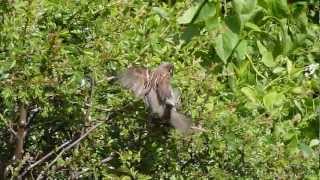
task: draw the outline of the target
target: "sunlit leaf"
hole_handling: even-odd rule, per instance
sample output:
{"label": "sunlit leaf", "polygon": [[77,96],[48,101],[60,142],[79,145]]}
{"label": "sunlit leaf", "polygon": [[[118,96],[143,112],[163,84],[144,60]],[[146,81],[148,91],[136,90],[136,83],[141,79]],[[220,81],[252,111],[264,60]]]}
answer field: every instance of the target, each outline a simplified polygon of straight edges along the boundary
{"label": "sunlit leaf", "polygon": [[250,13],[256,8],[257,0],[233,0],[232,3],[232,5],[237,13],[240,14],[248,14]]}
{"label": "sunlit leaf", "polygon": [[259,41],[257,41],[258,49],[259,47],[259,52],[261,53],[262,57],[262,61],[266,66],[272,68],[270,67],[275,67],[277,65],[274,60],[273,57],[272,52],[267,50],[267,48],[265,48],[265,46]]}
{"label": "sunlit leaf", "polygon": [[245,94],[248,99],[254,103],[257,103],[256,93],[252,88],[248,87],[245,87],[241,88],[241,91]]}
{"label": "sunlit leaf", "polygon": [[188,9],[188,10],[185,11],[182,16],[178,17],[177,22],[180,24],[187,24],[191,23],[193,19],[194,19],[197,14],[199,10],[199,7],[200,9],[203,2],[203,0],[202,0],[200,1],[199,1]]}
{"label": "sunlit leaf", "polygon": [[312,139],[310,142],[309,146],[311,147],[318,146],[320,144],[320,140],[318,139]]}
{"label": "sunlit leaf", "polygon": [[268,93],[263,97],[263,102],[265,107],[269,110],[271,110],[282,104],[282,103],[284,100],[284,96],[281,94],[274,91],[272,91]]}
{"label": "sunlit leaf", "polygon": [[313,151],[310,147],[303,143],[300,143],[299,145],[299,149],[300,149],[302,153],[305,158],[309,158],[311,155],[312,157]]}
{"label": "sunlit leaf", "polygon": [[282,18],[286,18],[289,14],[289,10],[287,2],[287,0],[271,0],[270,2],[271,10],[274,16],[275,15],[277,17]]}
{"label": "sunlit leaf", "polygon": [[218,17],[212,17],[207,19],[206,18],[205,24],[208,31],[210,31],[218,28],[221,27],[221,23]]}
{"label": "sunlit leaf", "polygon": [[168,14],[163,8],[159,7],[153,7],[152,10],[156,12],[158,14],[163,18],[167,19],[168,21],[169,15]]}
{"label": "sunlit leaf", "polygon": [[247,27],[251,29],[260,32],[258,31],[262,31],[260,28],[260,27],[255,24],[248,22],[246,24],[245,22],[245,27]]}
{"label": "sunlit leaf", "polygon": [[225,63],[227,63],[227,60],[231,55],[239,40],[239,36],[228,29],[226,29],[226,31],[218,35],[215,40],[215,48],[217,53],[221,60]]}
{"label": "sunlit leaf", "polygon": [[206,21],[207,19],[212,18],[216,15],[216,6],[215,8],[216,4],[213,2],[206,2],[201,9],[198,16],[197,17],[196,21],[195,19],[196,24],[197,22]]}
{"label": "sunlit leaf", "polygon": [[248,48],[248,44],[246,40],[241,40],[241,41],[238,45],[236,49],[236,54],[237,58],[241,60],[244,59],[245,59],[245,55],[247,54]]}

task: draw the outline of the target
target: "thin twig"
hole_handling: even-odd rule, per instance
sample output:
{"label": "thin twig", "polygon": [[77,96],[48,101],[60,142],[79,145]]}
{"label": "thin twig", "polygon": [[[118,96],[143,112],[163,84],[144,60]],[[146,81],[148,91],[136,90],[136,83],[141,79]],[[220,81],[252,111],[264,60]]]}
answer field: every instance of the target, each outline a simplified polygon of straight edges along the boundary
{"label": "thin twig", "polygon": [[17,132],[13,129],[11,123],[10,125],[8,124],[7,123],[5,119],[1,113],[0,114],[0,120],[2,120],[10,132],[17,138]]}
{"label": "thin twig", "polygon": [[82,131],[82,135],[85,130],[87,126],[88,125],[91,118],[91,113],[93,102],[94,95],[95,91],[95,80],[94,75],[92,75],[88,78],[90,78],[90,90],[89,97],[87,97],[85,104],[85,105],[87,104],[90,106],[84,106],[87,108],[85,112],[84,122],[85,126]]}
{"label": "thin twig", "polygon": [[[80,137],[76,140],[75,141],[71,141],[71,140],[59,146],[57,149],[50,152],[39,160],[33,164],[28,167],[20,176],[21,177],[25,176],[29,171],[40,164],[46,160],[51,156],[62,149],[62,150],[57,156],[50,164],[46,169],[46,170],[42,171],[37,178],[38,179],[44,178],[43,177],[44,172],[49,169],[50,166],[54,164],[63,153],[70,149],[77,144],[83,139],[90,133],[105,122],[105,121],[100,121],[100,122],[90,128]],[[106,119],[106,121],[107,121],[111,119],[116,113],[119,113],[124,112],[125,109],[135,103],[139,101],[137,100],[129,103],[125,103],[121,108],[116,109],[111,112],[112,111],[107,111],[110,112]]]}
{"label": "thin twig", "polygon": [[193,126],[192,125],[191,129],[198,131],[206,132],[209,131],[201,127]]}
{"label": "thin twig", "polygon": [[91,132],[104,123],[102,122],[100,122],[98,123],[87,130],[82,136],[72,143],[66,147],[62,149],[60,153],[58,154],[54,160],[50,162],[50,163],[46,168],[45,170],[41,172],[37,178],[37,179],[41,179],[42,178],[44,173],[63,155],[63,153],[69,150],[76,145],[83,139],[88,136],[90,132]]}
{"label": "thin twig", "polygon": [[256,73],[256,74],[264,79],[266,79],[266,77],[261,74],[256,68],[253,63],[252,59],[251,58],[247,53],[246,55],[252,67]]}
{"label": "thin twig", "polygon": [[69,141],[68,141],[64,143],[54,150],[53,150],[34,163],[29,166],[20,176],[22,177],[26,175],[27,173],[28,172],[35,167],[40,164],[47,159],[52,155],[59,151],[63,148],[64,148],[72,142],[70,139]]}
{"label": "thin twig", "polygon": [[7,126],[9,131],[17,138],[18,136],[16,131],[14,131],[14,130],[11,126]]}
{"label": "thin twig", "polygon": [[[89,103],[84,103],[83,107],[91,107],[92,109],[104,112],[111,112],[114,110],[110,108],[110,109],[105,108],[100,106],[99,108],[97,105],[87,104]],[[72,101],[70,102],[73,104],[80,105],[80,103]]]}
{"label": "thin twig", "polygon": [[108,157],[100,161],[102,162],[99,163],[103,164],[108,162],[112,160],[113,159],[115,154],[112,152]]}

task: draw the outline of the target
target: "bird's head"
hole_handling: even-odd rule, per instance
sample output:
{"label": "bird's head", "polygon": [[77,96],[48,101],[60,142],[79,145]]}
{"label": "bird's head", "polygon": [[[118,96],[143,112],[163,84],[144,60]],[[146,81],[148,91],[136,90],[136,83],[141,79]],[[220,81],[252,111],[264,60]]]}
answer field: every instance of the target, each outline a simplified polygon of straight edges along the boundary
{"label": "bird's head", "polygon": [[170,63],[164,62],[166,63],[162,63],[159,67],[158,69],[164,72],[168,72],[170,75],[171,77],[173,75],[174,65]]}

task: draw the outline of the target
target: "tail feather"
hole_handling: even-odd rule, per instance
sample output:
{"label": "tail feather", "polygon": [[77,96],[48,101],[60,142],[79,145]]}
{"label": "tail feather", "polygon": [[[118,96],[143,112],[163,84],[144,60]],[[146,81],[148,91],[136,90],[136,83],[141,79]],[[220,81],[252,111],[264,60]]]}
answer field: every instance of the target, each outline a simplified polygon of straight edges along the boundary
{"label": "tail feather", "polygon": [[171,125],[178,130],[183,133],[185,133],[189,132],[191,127],[192,123],[191,119],[190,119],[184,115],[178,112],[174,109],[171,110],[170,123]]}

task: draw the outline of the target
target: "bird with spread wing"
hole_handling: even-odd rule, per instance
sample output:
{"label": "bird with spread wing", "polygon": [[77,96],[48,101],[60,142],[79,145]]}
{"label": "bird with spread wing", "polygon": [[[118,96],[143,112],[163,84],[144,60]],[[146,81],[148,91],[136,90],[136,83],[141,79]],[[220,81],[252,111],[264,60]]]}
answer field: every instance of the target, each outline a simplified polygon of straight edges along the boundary
{"label": "bird with spread wing", "polygon": [[164,122],[168,122],[175,128],[181,132],[185,133],[189,131],[191,127],[192,123],[191,119],[187,117],[181,113],[176,110],[179,104],[179,99],[180,95],[179,92],[171,87],[171,82],[170,82],[173,72],[174,66],[169,63],[162,63],[160,66],[153,70],[150,70],[146,68],[142,68],[132,67],[121,73],[118,77],[118,82],[124,87],[133,91],[136,97],[143,99],[145,104],[150,110],[152,116],[155,116],[159,119]]}

